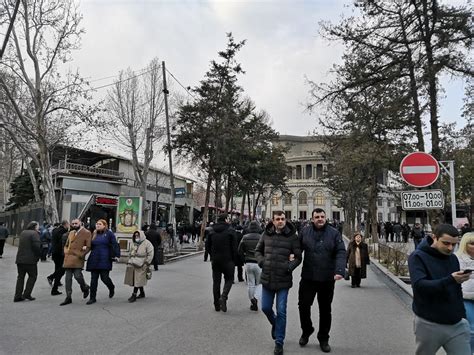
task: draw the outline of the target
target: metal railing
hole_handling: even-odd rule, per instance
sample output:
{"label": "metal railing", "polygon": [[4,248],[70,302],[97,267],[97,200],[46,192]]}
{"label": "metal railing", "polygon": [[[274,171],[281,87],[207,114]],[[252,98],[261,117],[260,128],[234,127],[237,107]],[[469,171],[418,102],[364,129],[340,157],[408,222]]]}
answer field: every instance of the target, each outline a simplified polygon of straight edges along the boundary
{"label": "metal railing", "polygon": [[108,177],[118,178],[122,179],[124,177],[124,173],[115,170],[102,168],[98,168],[85,165],[81,164],[67,162],[63,160],[60,160],[57,166],[53,167],[53,170],[57,171],[73,172],[90,175],[96,175]]}

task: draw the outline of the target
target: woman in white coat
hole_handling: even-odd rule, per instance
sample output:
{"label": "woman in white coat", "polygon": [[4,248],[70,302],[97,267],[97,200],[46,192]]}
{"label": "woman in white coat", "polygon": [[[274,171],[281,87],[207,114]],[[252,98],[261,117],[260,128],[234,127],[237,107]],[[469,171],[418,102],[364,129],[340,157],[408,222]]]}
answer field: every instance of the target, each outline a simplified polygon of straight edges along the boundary
{"label": "woman in white coat", "polygon": [[[470,338],[471,350],[474,354],[474,272],[471,272],[470,279],[462,284],[462,290],[467,319],[470,325]],[[460,270],[474,270],[474,232],[470,232],[463,235],[458,250],[456,254],[459,260],[460,266]]]}
{"label": "woman in white coat", "polygon": [[[132,295],[128,300],[130,302],[135,302],[137,298],[145,298],[144,287],[147,283],[147,272],[151,274],[151,270],[149,267],[153,260],[154,256],[154,248],[151,242],[147,240],[143,231],[134,231],[132,238],[133,242],[130,251],[126,270],[124,284],[134,287]],[[138,290],[140,292],[137,297]]]}

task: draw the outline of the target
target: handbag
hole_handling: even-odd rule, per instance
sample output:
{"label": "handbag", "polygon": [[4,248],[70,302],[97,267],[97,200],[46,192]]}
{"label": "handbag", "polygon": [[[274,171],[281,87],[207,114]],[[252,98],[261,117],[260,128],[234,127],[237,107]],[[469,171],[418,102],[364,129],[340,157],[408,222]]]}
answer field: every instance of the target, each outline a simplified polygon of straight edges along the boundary
{"label": "handbag", "polygon": [[146,279],[149,280],[152,278],[152,271],[149,265],[146,270]]}

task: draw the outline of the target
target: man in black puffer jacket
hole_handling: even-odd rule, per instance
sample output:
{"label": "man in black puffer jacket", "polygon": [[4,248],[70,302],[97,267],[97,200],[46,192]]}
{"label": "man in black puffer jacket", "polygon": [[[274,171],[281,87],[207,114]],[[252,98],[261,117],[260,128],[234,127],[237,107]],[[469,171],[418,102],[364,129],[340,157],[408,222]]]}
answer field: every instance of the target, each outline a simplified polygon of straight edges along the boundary
{"label": "man in black puffer jacket", "polygon": [[[213,225],[207,240],[207,248],[210,254],[212,262],[213,288],[213,293],[215,310],[226,312],[228,295],[232,286],[234,276],[235,262],[237,258],[237,236],[235,231],[227,222],[227,214],[220,214],[217,219],[217,223]],[[220,285],[223,274],[225,283],[221,295]]]}
{"label": "man in black puffer jacket", "polygon": [[52,259],[55,265],[55,271],[51,275],[47,276],[48,283],[52,286],[51,295],[58,295],[63,294],[58,289],[61,283],[61,279],[65,273],[63,266],[64,258],[64,246],[67,239],[67,235],[69,231],[69,223],[67,220],[63,220],[60,226],[56,227],[52,232],[51,251],[52,255]]}
{"label": "man in black puffer jacket", "polygon": [[325,211],[319,208],[312,210],[312,223],[304,228],[301,233],[301,243],[304,254],[304,258],[298,297],[300,320],[302,335],[299,341],[300,346],[305,346],[314,330],[311,319],[311,309],[316,293],[318,293],[319,317],[319,330],[317,336],[322,352],[330,352],[331,348],[328,343],[332,317],[331,312],[331,304],[333,299],[335,282],[344,278],[346,259],[346,252],[342,237],[338,230],[329,225],[326,220]]}
{"label": "man in black puffer jacket", "polygon": [[[285,220],[285,215],[283,211],[273,211],[273,221],[268,223],[256,248],[256,257],[258,261],[258,265],[262,268],[261,280],[262,286],[262,309],[272,326],[272,338],[275,339],[275,345],[274,354],[283,354],[283,348],[286,329],[286,317],[287,299],[289,290],[292,286],[292,271],[301,263],[302,255],[300,242],[297,235],[295,226],[290,222]],[[276,316],[273,310],[273,301],[276,295]]]}

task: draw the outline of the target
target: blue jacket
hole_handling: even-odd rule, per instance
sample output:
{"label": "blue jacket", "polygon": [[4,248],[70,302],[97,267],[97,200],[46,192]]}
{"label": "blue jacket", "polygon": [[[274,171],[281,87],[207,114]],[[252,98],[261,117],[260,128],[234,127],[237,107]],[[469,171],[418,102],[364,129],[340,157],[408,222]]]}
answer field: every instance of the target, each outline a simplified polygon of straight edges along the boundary
{"label": "blue jacket", "polygon": [[106,230],[105,233],[98,234],[94,234],[91,244],[91,251],[87,263],[86,271],[99,270],[112,270],[112,258],[121,256],[117,254],[117,248],[119,251],[119,247],[115,236],[113,232],[109,230]]}
{"label": "blue jacket", "polygon": [[317,230],[312,222],[307,226],[301,231],[301,243],[304,256],[301,278],[306,280],[315,281],[333,281],[335,274],[344,276],[346,263],[346,252],[344,243],[341,235],[338,230],[332,227],[326,223],[322,229]]}
{"label": "blue jacket", "polygon": [[448,255],[444,255],[430,245],[434,242],[430,237],[426,237],[420,244],[416,250],[410,255],[408,262],[410,277],[414,295],[412,307],[415,314],[423,319],[440,324],[457,324],[461,319],[466,317],[463,301],[462,288],[451,275],[452,273],[460,270],[459,262],[457,258],[454,254]]}

